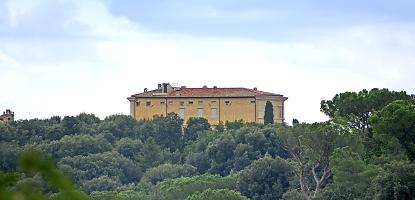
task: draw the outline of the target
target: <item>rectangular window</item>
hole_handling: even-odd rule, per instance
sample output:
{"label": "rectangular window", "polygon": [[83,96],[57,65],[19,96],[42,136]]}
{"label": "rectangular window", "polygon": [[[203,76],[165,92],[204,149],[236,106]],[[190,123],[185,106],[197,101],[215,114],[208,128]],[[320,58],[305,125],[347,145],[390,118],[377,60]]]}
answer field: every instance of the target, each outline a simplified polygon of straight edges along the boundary
{"label": "rectangular window", "polygon": [[230,101],[225,101],[225,105],[229,105],[227,106],[231,105],[231,102]]}
{"label": "rectangular window", "polygon": [[168,105],[173,105],[173,101],[168,101]]}
{"label": "rectangular window", "polygon": [[179,114],[180,118],[184,119],[185,113],[185,109],[184,108],[180,108],[179,110]]}
{"label": "rectangular window", "polygon": [[136,104],[137,107],[140,106],[140,101],[137,101]]}
{"label": "rectangular window", "polygon": [[184,101],[180,101],[180,106],[184,106]]}
{"label": "rectangular window", "polygon": [[215,108],[211,108],[211,118],[212,118],[216,119],[217,117],[217,109]]}
{"label": "rectangular window", "polygon": [[211,102],[211,106],[216,106],[216,100],[212,100]]}
{"label": "rectangular window", "polygon": [[146,102],[146,106],[150,106],[151,104],[151,102]]}
{"label": "rectangular window", "polygon": [[193,104],[193,101],[189,101],[188,104],[191,105]]}
{"label": "rectangular window", "polygon": [[198,101],[198,104],[199,106],[203,105],[203,101]]}
{"label": "rectangular window", "polygon": [[199,108],[198,111],[198,117],[203,117],[204,110],[201,108]]}
{"label": "rectangular window", "polygon": [[251,100],[251,103],[255,103],[255,100]]}
{"label": "rectangular window", "polygon": [[160,105],[165,105],[165,101],[160,101]]}

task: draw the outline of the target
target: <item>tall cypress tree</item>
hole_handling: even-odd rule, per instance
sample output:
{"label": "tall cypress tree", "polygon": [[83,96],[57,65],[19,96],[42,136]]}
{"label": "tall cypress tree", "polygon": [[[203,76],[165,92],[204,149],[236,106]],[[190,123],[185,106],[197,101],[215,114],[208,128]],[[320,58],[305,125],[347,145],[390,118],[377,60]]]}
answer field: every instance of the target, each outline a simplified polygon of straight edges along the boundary
{"label": "tall cypress tree", "polygon": [[267,101],[265,107],[264,120],[264,124],[273,124],[274,122],[273,105],[270,101]]}

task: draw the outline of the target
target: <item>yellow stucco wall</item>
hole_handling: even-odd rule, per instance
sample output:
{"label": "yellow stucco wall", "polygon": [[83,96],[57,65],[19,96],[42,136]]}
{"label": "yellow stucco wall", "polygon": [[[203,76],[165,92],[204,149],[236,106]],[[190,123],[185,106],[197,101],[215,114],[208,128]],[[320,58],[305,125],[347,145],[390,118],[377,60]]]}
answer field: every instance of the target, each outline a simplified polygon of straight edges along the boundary
{"label": "yellow stucco wall", "polygon": [[[210,124],[218,124],[219,122],[219,116],[217,111],[216,117],[212,117],[211,110],[212,108],[217,110],[218,112],[218,104],[219,100],[216,98],[171,98],[167,100],[171,102],[168,106],[167,113],[173,112],[176,113],[184,119],[184,123],[186,124],[187,120],[191,117],[199,117],[199,112],[201,112],[200,118],[201,117],[206,118]],[[180,109],[183,109],[184,113],[184,116],[181,116]]]}
{"label": "yellow stucco wall", "polygon": [[137,99],[135,105],[135,119],[150,119],[154,117],[152,116],[159,115],[165,115],[166,113],[165,105],[161,105],[160,101],[166,103],[164,99],[160,98],[140,98],[142,99]]}
{"label": "yellow stucco wall", "polygon": [[281,123],[284,121],[283,110],[284,104],[284,100],[280,98],[276,97],[272,98],[267,97],[265,98],[258,98],[257,101],[257,121],[258,123],[262,123],[264,122],[263,120],[265,109],[266,102],[269,101],[273,104],[274,117],[274,121],[277,123]]}
{"label": "yellow stucco wall", "polygon": [[[281,109],[283,105],[283,99],[273,98],[263,98],[257,99],[253,97],[245,98],[177,98],[154,97],[150,98],[139,98],[135,99],[132,112],[134,118],[138,120],[143,119],[150,119],[155,115],[165,115],[172,112],[176,113],[183,118],[185,124],[190,117],[202,117],[207,119],[210,124],[216,125],[220,122],[240,120],[241,119],[246,122],[254,122],[263,123],[263,118],[265,106],[265,102],[269,100],[273,103],[274,111],[274,118],[275,122],[279,123],[283,122],[283,118],[281,118]],[[212,115],[212,109],[216,109],[216,116]]]}
{"label": "yellow stucco wall", "polygon": [[226,121],[233,121],[242,119],[246,122],[255,122],[255,98],[221,98],[220,105],[220,116],[221,121],[225,122]]}

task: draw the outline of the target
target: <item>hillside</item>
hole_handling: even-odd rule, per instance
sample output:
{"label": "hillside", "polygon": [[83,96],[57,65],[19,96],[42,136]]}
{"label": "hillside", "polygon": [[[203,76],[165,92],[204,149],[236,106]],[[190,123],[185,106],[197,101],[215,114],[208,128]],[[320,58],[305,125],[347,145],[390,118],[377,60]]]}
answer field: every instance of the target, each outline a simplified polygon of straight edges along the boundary
{"label": "hillside", "polygon": [[[92,114],[82,113],[76,116],[54,117],[47,119],[22,120],[9,123],[0,123],[0,159],[1,177],[0,192],[4,195],[16,193],[30,196],[31,193],[24,189],[28,185],[34,185],[46,198],[57,199],[64,198],[65,194],[55,183],[48,184],[42,171],[30,173],[16,163],[24,151],[39,152],[45,157],[53,159],[58,169],[71,179],[78,189],[93,199],[218,199],[222,198],[235,199],[401,199],[411,199],[415,197],[415,106],[414,95],[386,90],[373,89],[369,91],[339,93],[330,100],[321,101],[321,111],[330,117],[330,121],[310,124],[295,121],[290,125],[245,123],[241,121],[229,122],[213,127],[204,118],[191,118],[184,127],[182,119],[173,113],[163,116],[156,116],[152,119],[137,121],[126,115],[111,115],[102,120]],[[17,179],[10,181],[7,177],[12,173],[16,175]]]}

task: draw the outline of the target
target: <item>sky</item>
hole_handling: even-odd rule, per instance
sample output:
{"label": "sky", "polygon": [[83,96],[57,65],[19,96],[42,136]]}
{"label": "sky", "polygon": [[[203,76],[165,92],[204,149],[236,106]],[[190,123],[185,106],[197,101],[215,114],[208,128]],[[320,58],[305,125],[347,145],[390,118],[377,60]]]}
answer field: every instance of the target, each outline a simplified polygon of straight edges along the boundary
{"label": "sky", "polygon": [[411,0],[293,0],[289,1],[269,0],[151,0],[0,0],[0,110],[13,109],[16,119],[47,118],[54,116],[76,115],[82,112],[95,114],[101,118],[113,114],[129,114],[128,96],[141,92],[144,88],[155,89],[158,83],[169,82],[178,86],[197,87],[243,87],[281,94],[288,97],[285,109],[286,122],[291,122],[294,117],[301,122],[326,121],[327,117],[319,110],[321,100],[331,99],[336,93],[375,88],[387,88],[398,91],[404,90],[411,94],[415,93],[415,1]]}

